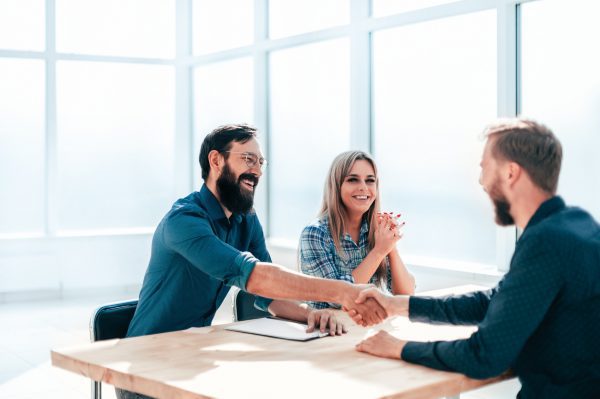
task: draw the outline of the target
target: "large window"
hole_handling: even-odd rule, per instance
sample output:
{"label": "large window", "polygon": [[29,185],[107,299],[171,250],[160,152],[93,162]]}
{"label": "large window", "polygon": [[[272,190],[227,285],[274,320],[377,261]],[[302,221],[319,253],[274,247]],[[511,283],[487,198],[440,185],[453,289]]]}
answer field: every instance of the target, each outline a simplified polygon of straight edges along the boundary
{"label": "large window", "polygon": [[383,208],[403,213],[408,224],[400,247],[409,264],[441,265],[450,264],[473,270],[482,265],[503,270],[514,243],[514,229],[495,227],[490,202],[477,183],[483,142],[479,133],[492,118],[523,113],[550,125],[565,145],[565,156],[560,191],[570,203],[579,204],[600,216],[600,164],[594,150],[599,145],[600,59],[596,50],[600,30],[594,18],[600,10],[596,2],[587,0],[495,1],[449,0],[306,0],[0,0],[0,156],[0,240],[36,238],[39,248],[61,236],[149,234],[173,201],[202,184],[197,157],[202,138],[219,124],[244,122],[257,125],[268,164],[257,195],[257,209],[271,243],[297,243],[301,228],[315,217],[320,205],[325,175],[335,155],[350,148],[373,152],[380,170]]}
{"label": "large window", "polygon": [[247,57],[203,65],[194,70],[194,111],[195,129],[193,150],[194,170],[194,187],[198,188],[202,182],[199,165],[197,159],[201,143],[205,136],[218,126],[230,123],[241,123],[254,124],[254,107],[253,103],[254,79],[253,60]]}
{"label": "large window", "polygon": [[345,38],[278,51],[271,55],[271,143],[269,156],[272,162],[269,168],[271,187],[270,197],[271,211],[270,231],[273,236],[294,239],[299,237],[302,228],[316,216],[320,202],[327,169],[336,154],[349,148],[349,43]]}
{"label": "large window", "polygon": [[0,49],[25,50],[43,51],[44,47],[45,9],[45,0],[2,0],[0,3]]}
{"label": "large window", "polygon": [[172,68],[168,66],[61,61],[57,67],[57,98],[58,230],[73,230],[124,228],[156,225],[170,201],[173,191],[173,176],[174,76]]}
{"label": "large window", "polygon": [[597,154],[600,143],[600,60],[600,53],[596,50],[600,36],[600,27],[597,22],[597,17],[600,13],[600,3],[594,1],[576,0],[567,3],[549,0],[522,5],[522,113],[549,125],[562,142],[564,154],[559,190],[568,203],[581,206],[593,213],[596,218],[600,220],[600,159]]}
{"label": "large window", "polygon": [[336,26],[348,24],[350,19],[350,0],[306,0],[300,1],[278,0],[269,0],[269,36],[274,39],[289,36],[320,30]]}
{"label": "large window", "polygon": [[496,116],[496,16],[494,10],[437,20],[376,32],[373,40],[374,154],[379,163],[381,182],[382,206],[386,209],[402,213],[407,222],[404,239],[401,244],[404,252],[422,257],[432,257],[491,264],[495,261],[496,232],[487,197],[478,184],[479,164],[483,144],[479,136],[484,125]]}
{"label": "large window", "polygon": [[45,85],[43,61],[38,60],[0,58],[0,132],[0,186],[2,190],[0,197],[0,236],[7,234],[41,234],[44,229],[44,220],[45,208],[44,204],[45,184],[44,170],[46,161],[44,131],[45,111],[44,107]]}
{"label": "large window", "polygon": [[452,2],[457,0],[372,0],[373,15],[376,17],[391,15],[411,11],[419,10],[424,8]]}
{"label": "large window", "polygon": [[71,53],[136,57],[173,58],[175,45],[175,5],[174,1],[156,0],[152,1],[144,0],[55,0],[56,8],[56,43],[57,51],[61,53]]}
{"label": "large window", "polygon": [[193,0],[193,53],[198,55],[211,53],[252,44],[254,40],[254,0]]}
{"label": "large window", "polygon": [[0,132],[0,182],[4,189],[0,201],[0,233],[3,237],[103,235],[125,234],[151,231],[175,197],[175,64],[172,60],[175,55],[175,20],[176,2],[167,0],[145,1],[136,0],[102,1],[91,0],[15,1],[9,0],[0,3]]}

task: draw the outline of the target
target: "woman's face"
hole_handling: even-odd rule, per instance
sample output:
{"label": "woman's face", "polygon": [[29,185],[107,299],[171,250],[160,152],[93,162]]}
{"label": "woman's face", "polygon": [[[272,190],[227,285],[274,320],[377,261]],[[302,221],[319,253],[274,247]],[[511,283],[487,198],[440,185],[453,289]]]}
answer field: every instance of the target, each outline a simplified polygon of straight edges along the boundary
{"label": "woman's face", "polygon": [[346,208],[350,216],[361,216],[369,210],[376,198],[377,188],[377,182],[374,170],[370,163],[365,160],[358,160],[353,165],[349,173],[344,179],[341,186],[341,196],[342,202]]}

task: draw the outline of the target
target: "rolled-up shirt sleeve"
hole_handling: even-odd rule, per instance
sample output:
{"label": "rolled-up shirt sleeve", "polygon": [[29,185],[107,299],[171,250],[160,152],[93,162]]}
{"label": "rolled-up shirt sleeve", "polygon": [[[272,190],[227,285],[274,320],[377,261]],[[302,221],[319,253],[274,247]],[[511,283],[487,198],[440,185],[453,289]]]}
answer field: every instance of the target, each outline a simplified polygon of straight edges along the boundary
{"label": "rolled-up shirt sleeve", "polygon": [[[267,249],[263,230],[261,224],[256,217],[252,235],[252,239],[249,250],[259,261],[264,262],[272,262],[271,257]],[[273,300],[269,298],[259,296],[255,296],[256,298],[254,303],[254,307],[258,309],[263,311],[268,312],[268,308]]]}
{"label": "rolled-up shirt sleeve", "polygon": [[189,210],[182,209],[171,214],[165,225],[163,232],[165,244],[185,258],[193,265],[207,274],[222,281],[227,285],[239,287],[245,291],[247,281],[258,260],[252,253],[239,251],[218,238],[214,233],[206,216]]}

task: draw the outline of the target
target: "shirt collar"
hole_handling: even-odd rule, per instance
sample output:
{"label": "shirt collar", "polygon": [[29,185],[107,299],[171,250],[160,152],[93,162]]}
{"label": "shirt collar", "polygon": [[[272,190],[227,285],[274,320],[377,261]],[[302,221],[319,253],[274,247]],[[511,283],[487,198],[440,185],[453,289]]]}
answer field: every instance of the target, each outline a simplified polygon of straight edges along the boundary
{"label": "shirt collar", "polygon": [[[369,229],[369,225],[368,221],[365,216],[362,221],[360,230],[359,235],[359,243],[356,244],[358,244],[363,241],[367,237]],[[352,241],[350,234],[346,232],[343,236],[344,239],[347,239]]]}
{"label": "shirt collar", "polygon": [[230,222],[235,223],[241,223],[242,219],[242,215],[238,214],[232,214],[231,220],[228,220],[219,202],[214,195],[208,188],[204,183],[199,192],[199,196],[202,203],[205,207],[208,213],[209,217],[213,220],[219,220],[223,219]]}
{"label": "shirt collar", "polygon": [[566,205],[563,199],[559,196],[554,196],[547,200],[542,203],[531,218],[525,228],[525,230],[537,224],[546,218],[564,209]]}

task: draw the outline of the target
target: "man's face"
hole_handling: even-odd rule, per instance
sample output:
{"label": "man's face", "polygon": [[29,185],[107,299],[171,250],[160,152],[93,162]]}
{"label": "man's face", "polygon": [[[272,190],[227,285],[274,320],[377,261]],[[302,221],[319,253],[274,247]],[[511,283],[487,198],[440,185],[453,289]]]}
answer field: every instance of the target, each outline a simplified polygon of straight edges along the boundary
{"label": "man's face", "polygon": [[241,143],[233,142],[232,146],[227,154],[222,154],[228,156],[220,175],[216,182],[219,198],[225,207],[234,213],[246,213],[252,209],[255,189],[262,174],[259,161],[254,165],[250,165],[262,157],[259,144],[253,139],[245,143]]}
{"label": "man's face", "polygon": [[500,172],[500,165],[493,155],[492,150],[494,143],[493,138],[489,138],[485,147],[481,163],[481,172],[479,182],[490,198],[494,206],[496,216],[495,219],[496,223],[501,226],[507,226],[514,225],[514,220],[510,212],[510,204],[502,188]]}

